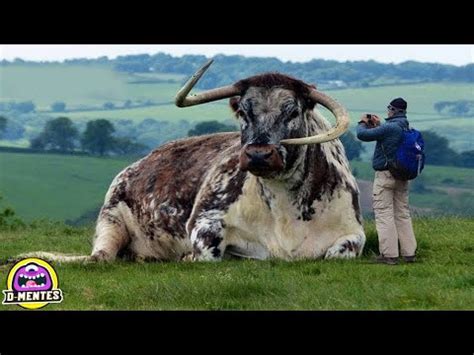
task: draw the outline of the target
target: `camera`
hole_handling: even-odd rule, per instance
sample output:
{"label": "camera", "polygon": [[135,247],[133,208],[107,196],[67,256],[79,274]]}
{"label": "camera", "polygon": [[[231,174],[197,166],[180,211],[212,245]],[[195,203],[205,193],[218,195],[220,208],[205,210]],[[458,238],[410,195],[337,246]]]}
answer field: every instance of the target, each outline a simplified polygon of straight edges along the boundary
{"label": "camera", "polygon": [[366,114],[367,120],[367,125],[369,128],[373,128],[377,126],[377,124],[372,114]]}

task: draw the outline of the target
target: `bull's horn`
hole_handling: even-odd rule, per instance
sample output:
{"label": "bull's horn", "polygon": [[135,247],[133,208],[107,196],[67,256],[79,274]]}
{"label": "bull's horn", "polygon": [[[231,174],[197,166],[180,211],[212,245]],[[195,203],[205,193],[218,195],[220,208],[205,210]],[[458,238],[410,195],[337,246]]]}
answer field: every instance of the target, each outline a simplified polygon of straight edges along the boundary
{"label": "bull's horn", "polygon": [[349,126],[349,117],[346,109],[332,98],[320,92],[313,89],[310,94],[311,99],[329,109],[336,119],[336,123],[334,127],[328,131],[314,136],[300,138],[280,140],[280,143],[284,144],[295,145],[314,144],[327,142],[337,138],[346,132]]}
{"label": "bull's horn", "polygon": [[199,93],[199,94],[186,97],[204,73],[209,67],[212,64],[213,60],[211,59],[201,67],[186,83],[178,92],[176,96],[175,101],[176,106],[181,107],[186,107],[227,98],[241,94],[240,92],[235,86],[231,85],[218,88]]}

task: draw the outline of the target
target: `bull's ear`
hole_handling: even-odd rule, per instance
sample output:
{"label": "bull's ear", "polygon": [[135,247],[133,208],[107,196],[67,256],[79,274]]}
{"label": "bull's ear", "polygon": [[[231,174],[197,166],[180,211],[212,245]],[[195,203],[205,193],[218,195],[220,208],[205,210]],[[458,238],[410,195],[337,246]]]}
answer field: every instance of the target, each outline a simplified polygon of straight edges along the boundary
{"label": "bull's ear", "polygon": [[241,98],[240,96],[233,96],[235,97],[231,97],[229,101],[230,106],[235,113],[239,108],[239,105]]}

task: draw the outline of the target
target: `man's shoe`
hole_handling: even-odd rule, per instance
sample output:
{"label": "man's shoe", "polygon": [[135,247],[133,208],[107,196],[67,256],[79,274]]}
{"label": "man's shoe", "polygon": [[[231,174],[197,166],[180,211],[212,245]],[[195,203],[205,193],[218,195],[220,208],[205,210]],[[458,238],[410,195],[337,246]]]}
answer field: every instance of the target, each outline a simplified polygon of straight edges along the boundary
{"label": "man's shoe", "polygon": [[382,256],[384,255],[380,255],[376,257],[375,260],[376,263],[381,263],[391,265],[397,265],[398,263],[398,258],[394,257],[395,258],[388,257]]}
{"label": "man's shoe", "polygon": [[403,256],[403,260],[407,263],[412,263],[416,262],[416,256],[414,255],[412,256]]}

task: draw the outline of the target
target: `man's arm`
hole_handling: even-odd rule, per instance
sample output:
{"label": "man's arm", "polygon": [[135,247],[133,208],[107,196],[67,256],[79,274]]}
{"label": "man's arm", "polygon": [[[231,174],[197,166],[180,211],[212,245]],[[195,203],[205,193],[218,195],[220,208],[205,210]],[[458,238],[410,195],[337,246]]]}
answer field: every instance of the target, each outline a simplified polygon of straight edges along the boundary
{"label": "man's arm", "polygon": [[368,129],[366,123],[362,122],[358,124],[357,129],[357,138],[363,141],[373,141],[378,140],[384,137],[387,131],[388,127],[387,125],[382,125],[378,127]]}

